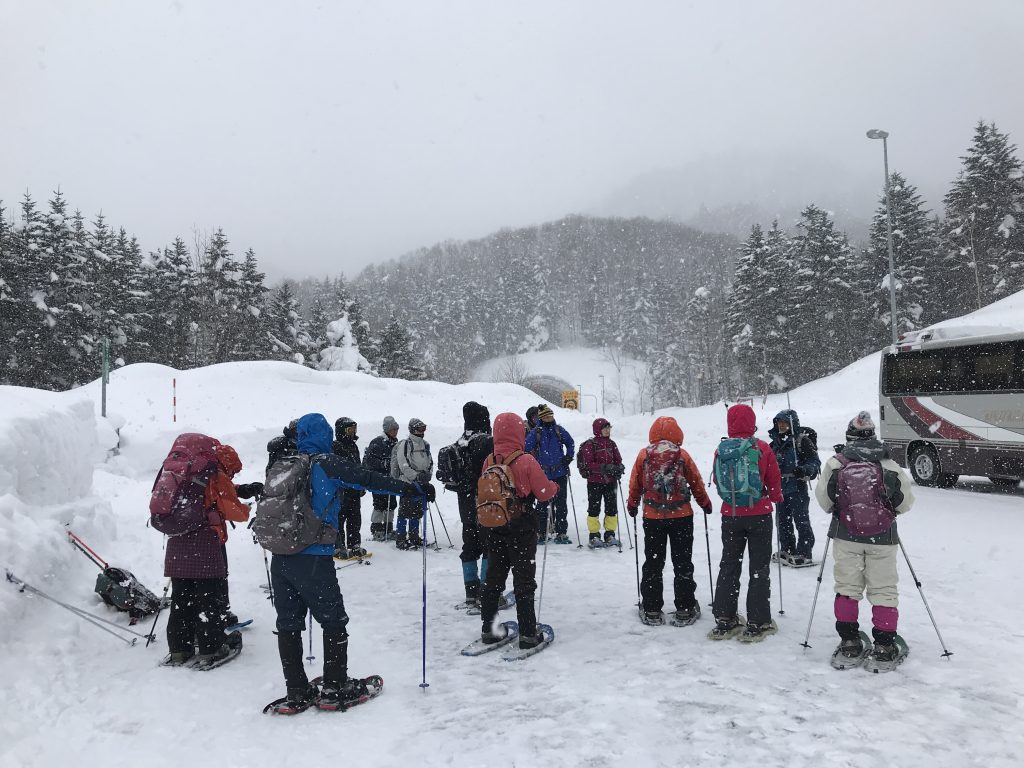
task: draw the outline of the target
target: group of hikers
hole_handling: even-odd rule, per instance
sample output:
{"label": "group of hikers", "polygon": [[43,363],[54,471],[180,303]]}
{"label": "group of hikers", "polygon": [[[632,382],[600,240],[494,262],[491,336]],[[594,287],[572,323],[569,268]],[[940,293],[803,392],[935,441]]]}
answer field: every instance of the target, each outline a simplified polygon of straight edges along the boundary
{"label": "group of hikers", "polygon": [[[233,449],[203,435],[180,435],[157,478],[151,510],[155,528],[169,534],[164,571],[173,581],[166,664],[215,667],[241,652],[240,633],[224,634],[228,615],[226,521],[246,521],[250,511],[238,498],[259,498],[253,533],[273,555],[269,572],[277,618],[278,645],[287,691],[273,711],[289,715],[311,707],[341,709],[368,696],[366,683],[347,674],[347,618],[333,559],[366,557],[360,536],[362,495],[373,494],[371,537],[409,550],[424,546],[419,523],[435,499],[434,464],[423,420],[410,419],[407,437],[398,441],[399,423],[388,415],[360,460],[355,421],[343,416],[332,430],[325,416],[313,412],[293,421],[269,443],[266,483],[232,484],[241,464]],[[664,624],[663,571],[670,548],[673,571],[674,610],[669,622],[681,627],[700,617],[692,557],[695,503],[706,516],[715,511],[702,475],[683,445],[684,433],[672,416],[656,418],[628,476],[628,496],[620,491],[625,467],[606,418],[593,421],[593,434],[578,449],[547,404],[530,408],[525,417],[501,412],[492,423],[487,407],[471,401],[463,406],[464,433],[438,454],[437,479],[456,493],[462,526],[461,564],[467,604],[480,608],[482,644],[507,642],[505,625],[496,622],[508,576],[512,576],[521,650],[544,643],[535,612],[537,546],[569,542],[566,499],[572,463],[587,481],[589,546],[619,545],[616,489],[625,495],[628,516],[642,518],[645,557],[640,582],[639,616],[644,625]],[[713,481],[720,499],[722,552],[713,603],[714,626],[707,637],[756,642],[778,631],[769,607],[774,507],[777,512],[778,561],[797,568],[813,563],[814,536],[809,516],[810,481],[817,477],[816,499],[833,516],[828,536],[835,541],[835,615],[840,644],[833,658],[893,660],[897,656],[896,515],[911,508],[909,478],[888,456],[868,413],[860,412],[848,425],[845,442],[822,467],[814,434],[790,408],[775,415],[767,443],[756,438],[756,413],[745,403],[727,409],[727,433],[713,455]],[[310,682],[304,669],[301,634],[308,613],[322,626],[325,663],[322,677]],[[858,605],[865,592],[872,606],[873,644],[859,628]],[[746,617],[737,613],[744,553],[749,550]],[[168,523],[186,508],[199,510],[190,528]]]}

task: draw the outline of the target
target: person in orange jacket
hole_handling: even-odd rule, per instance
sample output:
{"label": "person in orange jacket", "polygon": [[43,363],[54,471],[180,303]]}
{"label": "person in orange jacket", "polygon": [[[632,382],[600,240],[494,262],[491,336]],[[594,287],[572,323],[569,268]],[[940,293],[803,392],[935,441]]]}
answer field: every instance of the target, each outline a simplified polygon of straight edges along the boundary
{"label": "person in orange jacket", "polygon": [[672,623],[679,625],[690,625],[700,617],[700,609],[695,597],[694,566],[692,560],[693,530],[693,510],[690,502],[693,497],[706,515],[713,509],[698,468],[682,445],[684,433],[674,418],[665,416],[657,418],[649,430],[650,444],[637,455],[630,477],[627,510],[630,516],[637,517],[642,497],[645,560],[640,588],[641,592],[640,618],[645,625],[663,625],[663,575],[667,546],[670,541],[674,576],[675,612]]}
{"label": "person in orange jacket", "polygon": [[[221,544],[226,568],[227,564],[226,542],[228,538],[227,523],[247,522],[250,515],[250,505],[243,503],[239,498],[260,495],[264,485],[257,483],[234,485],[233,478],[242,470],[242,463],[235,449],[231,445],[219,444],[215,449],[218,467],[207,486],[204,499],[210,524],[216,533]],[[226,576],[221,583],[221,597],[226,627],[235,627],[239,622],[238,616],[231,611],[228,582]]]}

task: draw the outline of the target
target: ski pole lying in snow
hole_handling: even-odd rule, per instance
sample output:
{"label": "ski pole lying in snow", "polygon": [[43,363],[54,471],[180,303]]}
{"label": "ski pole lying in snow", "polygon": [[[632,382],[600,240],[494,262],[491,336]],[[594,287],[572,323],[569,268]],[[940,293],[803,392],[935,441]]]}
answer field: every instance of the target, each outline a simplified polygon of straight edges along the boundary
{"label": "ski pole lying in snow", "polygon": [[[97,616],[81,609],[58,600],[28,584],[17,577],[10,571],[6,569],[6,580],[18,587],[19,591],[37,595],[56,604],[113,636],[130,646],[134,646],[139,638],[147,638],[148,636],[134,631],[120,625]],[[108,625],[119,630],[137,636],[130,639],[126,638],[104,625]]]}
{"label": "ski pole lying in snow", "polygon": [[[621,479],[617,479],[617,484],[620,498],[623,510],[627,509],[621,483]],[[628,522],[624,527],[625,527],[627,538],[630,550],[634,549],[633,541],[630,537]]]}
{"label": "ski pole lying in snow", "polygon": [[805,650],[811,647],[808,642],[817,600],[822,580],[823,573],[827,557],[828,550],[831,542],[831,538],[827,536],[825,549],[823,554],[821,564],[817,578],[817,585],[815,591],[804,642],[801,645]]}
{"label": "ski pole lying in snow", "polygon": [[155,641],[155,631],[159,616],[167,600],[167,596],[171,585],[171,578],[168,578],[159,605],[155,614],[153,623],[151,626],[151,630],[147,638],[146,647],[148,648],[151,642]]}
{"label": "ski pole lying in snow", "polygon": [[899,545],[915,583],[923,601],[927,612],[935,630],[943,650],[942,657],[947,659],[954,653],[947,649],[938,628],[931,610],[922,589],[922,585],[915,572],[900,538]]}
{"label": "ski pole lying in snow", "polygon": [[577,550],[583,547],[580,537],[578,522],[571,482],[571,475],[567,474],[565,478],[568,489],[569,496],[572,506],[574,521],[578,544]]}
{"label": "ski pole lying in snow", "polygon": [[[439,518],[442,524],[443,529],[449,542],[449,548],[453,550],[454,545],[450,536],[447,530],[446,524],[444,520],[439,506],[435,500],[434,505],[437,510]],[[435,540],[436,538],[436,530],[435,532]]]}

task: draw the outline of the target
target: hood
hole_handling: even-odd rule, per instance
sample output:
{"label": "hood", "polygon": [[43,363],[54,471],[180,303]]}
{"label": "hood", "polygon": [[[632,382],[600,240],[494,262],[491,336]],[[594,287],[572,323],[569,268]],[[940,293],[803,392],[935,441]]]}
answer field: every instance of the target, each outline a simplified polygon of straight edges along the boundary
{"label": "hood", "polygon": [[683,444],[684,434],[677,422],[673,417],[664,416],[656,418],[649,431],[649,442],[653,444],[663,440],[666,440],[679,445]]}
{"label": "hood", "polygon": [[220,468],[230,477],[236,475],[242,468],[242,463],[235,449],[229,445],[220,444],[215,449],[215,453]]}
{"label": "hood", "polygon": [[875,438],[870,438],[849,442],[842,450],[842,454],[852,460],[879,462],[883,459],[888,458],[888,451],[882,442]]}
{"label": "hood", "polygon": [[756,416],[753,410],[749,405],[743,404],[736,404],[728,409],[727,418],[728,436],[731,438],[747,438],[753,436],[757,429],[756,424]]}
{"label": "hood", "polygon": [[297,419],[290,422],[283,430],[283,435],[287,440],[293,441],[296,439],[297,431]]}
{"label": "hood", "polygon": [[503,457],[508,455],[517,450],[523,450],[525,443],[525,426],[521,417],[514,413],[507,412],[500,414],[495,418],[493,432],[494,438],[494,452]]}
{"label": "hood", "polygon": [[800,430],[800,423],[798,415],[796,411],[791,409],[785,409],[776,414],[773,419],[771,428],[769,430],[769,435],[773,438],[781,437],[775,425],[775,421],[784,421],[791,422],[791,434],[798,434]]}
{"label": "hood", "polygon": [[593,433],[595,437],[601,436],[601,431],[606,427],[610,427],[611,425],[609,421],[602,417],[595,419],[592,426]]}
{"label": "hood", "polygon": [[312,413],[299,418],[297,425],[297,449],[300,453],[309,454],[332,454],[333,442],[333,432],[327,420],[322,414]]}
{"label": "hood", "polygon": [[464,404],[463,408],[464,426],[465,431],[470,431],[490,433],[491,429],[490,418],[488,409],[484,406],[473,401]]}

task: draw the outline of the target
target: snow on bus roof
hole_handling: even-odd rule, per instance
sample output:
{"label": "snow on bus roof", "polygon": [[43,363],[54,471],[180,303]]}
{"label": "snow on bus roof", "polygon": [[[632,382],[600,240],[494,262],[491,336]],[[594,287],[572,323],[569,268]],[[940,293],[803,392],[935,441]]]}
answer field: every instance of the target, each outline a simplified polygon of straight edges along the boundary
{"label": "snow on bus roof", "polygon": [[942,321],[922,330],[902,335],[898,347],[915,349],[954,346],[971,343],[988,343],[1001,341],[1018,340],[1024,338],[1024,291],[1020,291],[1008,297],[967,315]]}

